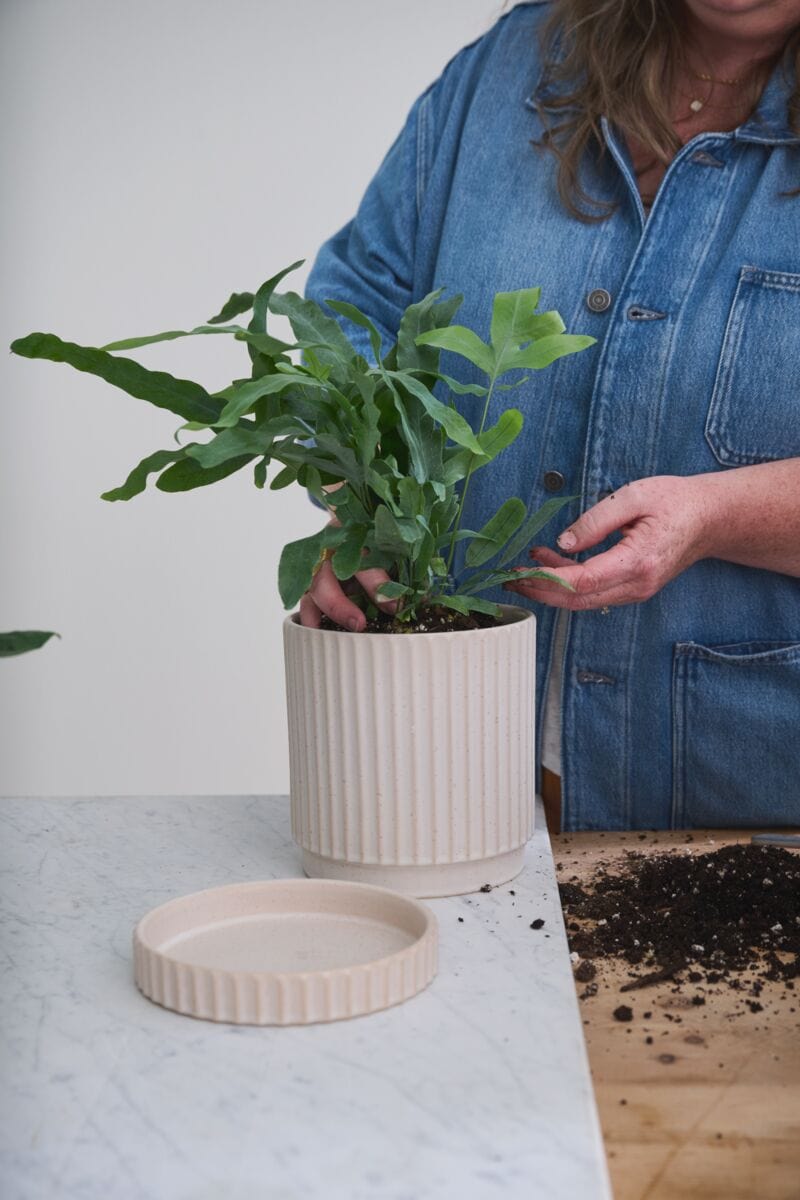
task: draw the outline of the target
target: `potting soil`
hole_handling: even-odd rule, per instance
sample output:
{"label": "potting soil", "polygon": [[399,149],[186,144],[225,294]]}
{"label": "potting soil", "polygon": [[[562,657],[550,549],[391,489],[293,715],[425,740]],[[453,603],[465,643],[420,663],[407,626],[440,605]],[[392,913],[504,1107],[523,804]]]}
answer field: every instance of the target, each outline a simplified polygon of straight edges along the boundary
{"label": "potting soil", "polygon": [[[598,993],[598,968],[613,961],[629,964],[628,979],[619,990],[633,993],[659,984],[686,995],[686,1002],[701,1007],[709,990],[731,989],[738,1014],[762,1011],[758,997],[766,986],[775,984],[784,995],[793,992],[800,972],[800,854],[775,847],[747,843],[728,846],[703,854],[626,852],[621,861],[599,866],[585,887],[573,876],[559,884],[570,948],[574,955],[576,980],[586,985],[580,996],[584,1000]],[[621,1004],[614,1013],[617,1020],[628,1021],[630,1008]]]}
{"label": "potting soil", "polygon": [[[477,612],[466,614],[462,614],[446,607],[437,605],[420,610],[415,621],[398,621],[392,615],[380,611],[368,615],[366,628],[361,632],[405,635],[419,633],[448,632],[492,628],[500,623],[491,615]],[[324,615],[321,620],[321,628],[342,632],[349,632]]]}

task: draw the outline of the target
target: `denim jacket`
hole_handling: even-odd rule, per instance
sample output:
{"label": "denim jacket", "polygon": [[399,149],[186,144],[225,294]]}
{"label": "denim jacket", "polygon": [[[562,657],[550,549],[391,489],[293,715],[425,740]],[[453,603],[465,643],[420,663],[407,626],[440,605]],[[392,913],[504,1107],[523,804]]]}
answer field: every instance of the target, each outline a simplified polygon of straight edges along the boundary
{"label": "denim jacket", "polygon": [[[547,5],[518,4],[483,37],[460,52],[419,99],[370,184],[354,219],[323,245],[308,282],[308,294],[318,300],[345,297],[366,311],[391,343],[404,306],[438,286],[466,295],[458,320],[487,336],[493,293],[540,284],[543,308],[559,310],[569,331],[592,334],[598,344],[532,375],[512,396],[526,416],[521,437],[471,482],[464,525],[477,529],[508,495],[537,507],[558,490],[581,497],[542,536],[551,539],[598,499],[629,481],[660,474],[687,475],[800,456],[800,198],[780,194],[800,185],[800,139],[788,125],[788,82],[777,68],[753,117],[733,132],[699,134],[680,150],[670,165],[646,219],[624,139],[604,120],[607,154],[587,156],[582,180],[589,195],[618,205],[611,219],[585,224],[568,215],[556,196],[554,155],[531,147],[543,130],[533,96],[547,104],[537,33]],[[569,615],[562,678],[563,827],[608,829],[796,824],[800,818],[800,579],[708,558],[690,567],[646,603]],[[556,609],[538,605],[537,712],[541,713],[551,662]],[[442,369],[470,380],[470,367],[451,356]],[[458,403],[474,423],[480,401],[466,395]]]}

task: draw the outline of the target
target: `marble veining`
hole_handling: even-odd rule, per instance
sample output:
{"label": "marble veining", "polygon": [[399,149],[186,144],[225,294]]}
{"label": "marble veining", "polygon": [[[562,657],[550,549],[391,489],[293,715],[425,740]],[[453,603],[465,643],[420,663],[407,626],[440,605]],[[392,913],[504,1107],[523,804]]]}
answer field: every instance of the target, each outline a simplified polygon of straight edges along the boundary
{"label": "marble veining", "polygon": [[[0,800],[2,959],[2,1106],[0,1110],[0,1195],[6,1200],[493,1200],[611,1200],[548,841],[540,811],[522,877],[490,893],[428,901],[441,922],[438,978],[419,997],[385,1012],[329,1025],[288,1028],[223,1026],[179,1016],[146,1001],[132,982],[131,933],[142,913],[174,896],[224,883],[301,875],[299,851],[290,837],[288,801],[282,797],[242,797]],[[542,931],[528,928],[535,916],[546,919]]]}

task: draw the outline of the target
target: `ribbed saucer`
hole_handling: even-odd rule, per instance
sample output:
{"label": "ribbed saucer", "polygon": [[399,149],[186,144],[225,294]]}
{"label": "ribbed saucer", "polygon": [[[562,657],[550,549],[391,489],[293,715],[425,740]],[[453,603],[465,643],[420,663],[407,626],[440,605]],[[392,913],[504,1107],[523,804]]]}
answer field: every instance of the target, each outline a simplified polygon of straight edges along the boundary
{"label": "ribbed saucer", "polygon": [[426,987],[436,973],[438,936],[436,917],[423,903],[387,889],[364,884],[326,880],[292,879],[237,884],[195,893],[166,903],[142,917],[134,932],[134,971],[136,984],[148,999],[177,1012],[205,1019],[241,1024],[274,1025],[307,1024],[365,1015],[405,1001]]}

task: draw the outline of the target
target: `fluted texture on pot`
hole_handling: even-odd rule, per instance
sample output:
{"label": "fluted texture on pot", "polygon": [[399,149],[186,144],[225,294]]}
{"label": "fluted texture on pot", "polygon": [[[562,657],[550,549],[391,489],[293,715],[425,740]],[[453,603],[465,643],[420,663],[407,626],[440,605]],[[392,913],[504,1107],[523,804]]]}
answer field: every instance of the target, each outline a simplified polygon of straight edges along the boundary
{"label": "fluted texture on pot", "polygon": [[[137,924],[133,941],[135,983],[146,997],[169,1009],[198,1018],[239,1024],[282,1025],[333,1021],[371,1013],[409,999],[428,985],[436,973],[438,952],[437,920],[431,911],[405,897],[360,885],[292,879],[231,885],[178,898],[151,911]],[[379,923],[408,942],[373,960],[315,969],[312,962],[307,970],[274,970],[213,966],[214,952],[206,963],[185,960],[187,938],[216,926],[230,939],[241,942],[241,925],[262,914],[305,916],[311,921],[319,914],[340,914],[354,922]],[[262,931],[259,936],[275,944],[276,931]],[[256,959],[264,953],[258,945]]]}
{"label": "fluted texture on pot", "polygon": [[134,969],[137,986],[147,998],[173,1011],[203,1019],[236,1024],[273,1025],[307,1024],[352,1018],[390,1007],[408,1000],[426,987],[436,973],[437,953],[435,933],[423,941],[390,959],[341,971],[302,975],[262,975],[214,971],[173,961],[155,954],[136,940],[134,944]]}
{"label": "fluted texture on pot", "polygon": [[507,607],[508,624],[487,630],[408,635],[354,634],[308,629],[290,617],[284,624],[290,749],[292,833],[302,848],[336,861],[385,866],[430,866],[483,860],[521,847],[531,835],[534,786],[534,711],[535,619],[528,611]]}

